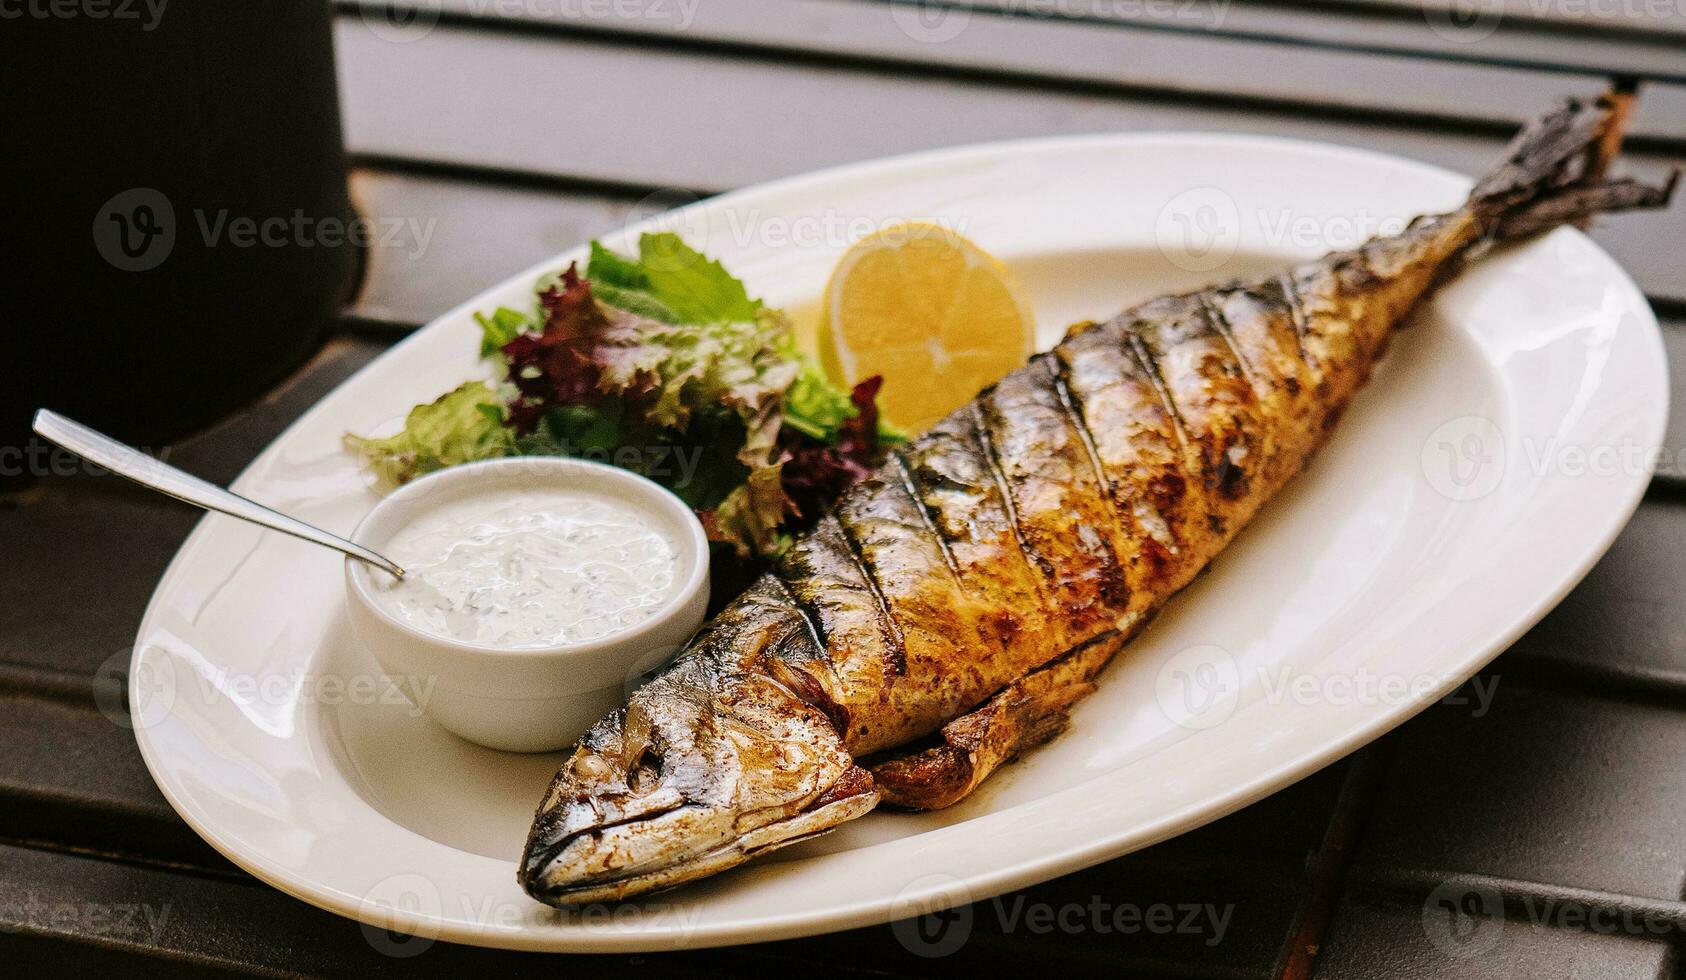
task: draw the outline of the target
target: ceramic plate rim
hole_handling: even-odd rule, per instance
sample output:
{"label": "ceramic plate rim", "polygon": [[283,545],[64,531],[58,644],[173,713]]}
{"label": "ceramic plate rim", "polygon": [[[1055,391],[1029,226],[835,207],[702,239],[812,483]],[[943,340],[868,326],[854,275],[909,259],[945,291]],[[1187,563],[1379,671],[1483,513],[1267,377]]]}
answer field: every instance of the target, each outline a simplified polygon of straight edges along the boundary
{"label": "ceramic plate rim", "polygon": [[[376,919],[335,889],[249,854],[223,839],[217,827],[198,820],[165,768],[145,726],[136,724],[136,738],[149,773],[172,808],[217,851],[254,876],[292,896],[347,917],[384,927],[396,924],[426,935],[457,942],[515,949],[596,952],[691,948],[781,939],[879,923],[911,908],[932,908],[959,899],[978,900],[1074,871],[1165,839],[1240,809],[1352,752],[1433,703],[1493,659],[1562,599],[1604,554],[1638,506],[1651,476],[1649,470],[1630,473],[1617,502],[1591,519],[1596,529],[1583,537],[1584,553],[1536,600],[1512,613],[1480,648],[1464,653],[1459,668],[1427,696],[1377,710],[1367,722],[1241,780],[1219,797],[1188,804],[1147,825],[1138,824],[1051,850],[1036,860],[968,874],[965,878],[818,911],[800,911],[766,917],[752,925],[724,923],[687,933],[680,942],[664,933],[614,932],[561,935],[475,928],[387,911]],[[853,163],[763,183],[688,206],[726,210],[748,197],[798,194],[810,188],[868,177],[894,184],[899,174],[951,160],[1033,151],[1055,155],[1074,148],[1163,145],[1231,151],[1269,147],[1366,165],[1409,169],[1468,188],[1470,178],[1430,164],[1365,149],[1271,136],[1195,132],[1070,135],[989,142]],[[533,278],[579,251],[578,245],[535,264],[453,307],[360,368],[282,430],[244,470],[233,486],[240,488],[298,431],[310,423],[333,394],[380,369],[384,361],[436,329],[484,305],[487,296]],[[1624,270],[1588,240],[1587,244],[1604,263],[1609,282],[1638,297],[1643,316],[1636,328],[1657,368],[1647,380],[1655,390],[1657,410],[1640,422],[1646,445],[1660,445],[1667,414],[1666,366],[1659,327],[1643,296]],[[209,532],[203,519],[186,539],[159,581],[137,632],[136,657],[160,616],[160,598],[180,576]],[[1560,230],[1553,234],[1585,237],[1577,231]],[[138,672],[131,670],[131,687],[138,682]],[[629,229],[657,224],[656,218]]]}

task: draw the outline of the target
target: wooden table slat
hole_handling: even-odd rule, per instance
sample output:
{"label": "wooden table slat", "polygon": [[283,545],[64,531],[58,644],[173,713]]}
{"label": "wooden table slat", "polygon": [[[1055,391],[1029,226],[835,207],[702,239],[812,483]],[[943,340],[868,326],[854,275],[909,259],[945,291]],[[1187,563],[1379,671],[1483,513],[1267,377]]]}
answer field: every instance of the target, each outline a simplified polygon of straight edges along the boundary
{"label": "wooden table slat", "polygon": [[1394,763],[1383,785],[1368,833],[1354,860],[1357,869],[1430,869],[1437,872],[1461,872],[1678,903],[1686,886],[1686,815],[1679,803],[1686,790],[1686,714],[1675,704],[1586,695],[1585,690],[1541,685],[1507,672],[1508,655],[1484,670],[1478,696],[1437,706],[1397,733]]}
{"label": "wooden table slat", "polygon": [[[964,914],[966,943],[940,961],[946,972],[1058,964],[1081,971],[1106,969],[1112,975],[1159,977],[1174,964],[1186,975],[1264,978],[1289,932],[1304,865],[1333,803],[1344,767],[1337,765],[1241,812],[1164,844],[1021,892],[978,902]],[[104,819],[137,836],[161,831],[149,812],[120,800],[82,800],[78,809],[64,813],[65,827],[22,847],[0,835],[0,929],[73,944],[101,944],[132,955],[177,957],[202,966],[340,973],[350,965],[379,976],[405,968],[429,976],[473,966],[537,970],[547,959],[390,937],[312,908],[243,878],[218,858],[173,860],[152,841],[121,848],[122,859],[65,852],[69,837],[87,842],[86,825]],[[917,975],[927,966],[911,933],[880,927],[742,949],[647,958],[668,971],[715,974],[735,962],[827,962],[881,975]],[[69,752],[95,747],[110,753],[101,768],[132,784],[146,778],[132,744],[117,747],[90,726],[105,723],[95,716],[72,725],[23,711],[18,723],[52,724],[54,731],[72,736]],[[233,944],[227,931],[249,915],[262,915],[264,929]],[[0,782],[0,798],[48,814],[41,798],[23,798]],[[116,923],[112,919],[139,905],[144,915]],[[594,957],[584,963],[625,964],[626,957]]]}
{"label": "wooden table slat", "polygon": [[[1179,32],[1130,30],[1085,21],[997,16],[989,13],[924,14],[929,23],[915,19],[916,12],[902,6],[834,0],[737,0],[730,4],[632,6],[619,16],[614,5],[488,4],[483,0],[403,0],[417,11],[439,9],[451,23],[476,17],[478,26],[519,26],[642,40],[646,43],[697,49],[748,48],[761,55],[799,55],[828,62],[853,61],[1091,92],[1111,88],[1204,97],[1234,104],[1248,100],[1294,104],[1306,110],[1369,116],[1396,115],[1487,126],[1517,126],[1528,119],[1537,104],[1557,93],[1599,91],[1609,83],[1604,72],[1528,69],[1237,37],[1214,31]],[[1686,143],[1686,128],[1648,117],[1635,120],[1635,136]],[[343,5],[360,20],[390,10],[389,0],[356,0]]]}
{"label": "wooden table slat", "polygon": [[[845,162],[958,144],[1027,136],[1151,130],[1248,132],[1326,141],[1405,155],[1472,174],[1488,168],[1504,146],[1504,136],[1422,130],[1390,124],[1247,111],[1202,104],[1033,90],[974,81],[922,79],[880,71],[738,59],[688,51],[653,51],[576,38],[487,34],[469,27],[440,25],[417,41],[393,45],[343,17],[337,33],[348,143],[355,152],[630,184],[654,189],[722,190]],[[1630,215],[1603,222],[1596,233],[1653,296],[1686,298],[1677,257],[1656,242],[1686,238],[1686,194],[1667,213]],[[767,140],[766,127],[812,118],[815,104],[834,107],[802,140]],[[1634,172],[1657,180],[1674,162],[1670,158],[1631,153],[1623,163]],[[556,81],[585,78],[615,99],[584,99]],[[387,107],[403,99],[423,100],[435,109],[421,116],[392,113]],[[628,119],[639,119],[637,130],[615,140],[579,139],[579,133],[624,132]]]}
{"label": "wooden table slat", "polygon": [[[1271,40],[1288,45],[1323,45],[1382,54],[1411,53],[1451,60],[1519,67],[1596,72],[1678,80],[1686,75],[1686,66],[1678,55],[1678,33],[1672,24],[1653,20],[1649,32],[1595,27],[1513,15],[1493,17],[1494,0],[1472,4],[1453,15],[1446,15],[1446,5],[1457,0],[1433,0],[1438,6],[1412,10],[1391,4],[1370,7],[1359,0],[1332,12],[1327,4],[1264,0],[1199,0],[1195,4],[1119,2],[1115,0],[1064,0],[1053,6],[1059,17],[1121,25],[1151,25],[1173,30],[1192,30]],[[975,5],[1030,17],[1044,16],[1050,5],[1011,0],[976,0]],[[874,0],[894,4],[915,4],[921,0]],[[966,0],[924,0],[936,5]]]}
{"label": "wooden table slat", "polygon": [[[1464,16],[1490,11],[1518,21],[1522,28],[1561,25],[1574,28],[1614,31],[1641,36],[1686,35],[1686,8],[1665,0],[1636,0],[1624,3],[1542,3],[1537,0],[1486,0],[1472,10],[1458,0],[1302,0],[1305,6],[1320,9],[1334,16],[1345,14],[1356,6],[1395,12],[1404,17],[1419,18],[1430,12],[1441,14],[1460,13]],[[1268,4],[1274,0],[1240,0]]]}
{"label": "wooden table slat", "polygon": [[516,272],[647,214],[650,208],[662,209],[661,199],[642,207],[636,197],[575,192],[567,194],[362,168],[351,175],[352,198],[362,215],[406,230],[389,245],[369,249],[365,284],[349,312],[359,318],[405,328],[424,323]]}
{"label": "wooden table slat", "polygon": [[[197,515],[103,475],[54,476],[0,506],[0,725],[0,950],[24,971],[411,976],[655,970],[689,976],[839,972],[864,976],[972,976],[990,970],[1112,976],[1265,978],[1310,961],[1315,977],[1540,976],[1677,977],[1686,880],[1680,811],[1686,756],[1686,621],[1674,613],[1686,569],[1686,399],[1676,399],[1659,477],[1615,547],[1563,604],[1482,675],[1494,699],[1478,719],[1469,702],[1441,704],[1376,745],[1233,815],[1139,853],[966,909],[967,939],[953,955],[925,958],[892,926],[758,946],[672,955],[559,959],[396,938],[296,901],[240,873],[179,820],[150,781],[121,711],[127,650],[151,590]],[[1613,75],[1643,78],[1627,164],[1651,179],[1686,160],[1686,7],[1484,0],[1473,20],[1449,16],[1464,0],[977,1],[973,10],[942,0],[667,0],[627,4],[396,0],[423,14],[419,31],[372,31],[386,0],[338,0],[337,46],[347,147],[362,162],[352,187],[363,213],[397,234],[370,250],[368,282],[346,319],[352,330],[270,395],[168,452],[170,461],[224,483],[296,417],[399,335],[524,267],[675,201],[662,190],[712,193],[845,162],[1000,138],[1107,131],[1210,130],[1292,136],[1392,152],[1473,174],[1487,167],[1515,125],[1561,93],[1594,93]],[[1686,199],[1664,214],[1612,218],[1593,232],[1668,314],[1664,336],[1673,377],[1686,379]],[[1503,890],[1509,918],[1490,950],[1436,942],[1431,891],[1442,882]],[[1559,919],[1533,923],[1516,902],[1647,911],[1672,923],[1673,939]],[[1218,909],[1227,925],[1166,932],[1103,929],[1093,910],[1144,912],[1158,903]],[[1328,831],[1336,811],[1352,815],[1346,835]]]}
{"label": "wooden table slat", "polygon": [[1427,901],[1400,902],[1358,886],[1349,892],[1320,951],[1315,976],[1320,980],[1531,980],[1558,976],[1570,980],[1670,980],[1678,975],[1679,955],[1667,943],[1635,935],[1556,927],[1545,923],[1453,913],[1451,902],[1484,902],[1490,893],[1453,887]]}

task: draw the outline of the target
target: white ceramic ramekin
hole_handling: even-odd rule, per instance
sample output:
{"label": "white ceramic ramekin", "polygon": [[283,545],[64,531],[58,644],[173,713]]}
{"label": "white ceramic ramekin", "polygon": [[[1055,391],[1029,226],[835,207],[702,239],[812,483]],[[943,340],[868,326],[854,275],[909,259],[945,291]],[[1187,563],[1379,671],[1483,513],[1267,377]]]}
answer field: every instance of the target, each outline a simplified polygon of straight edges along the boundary
{"label": "white ceramic ramekin", "polygon": [[709,592],[708,548],[705,532],[692,510],[669,491],[641,476],[613,466],[566,458],[517,457],[462,465],[421,477],[387,496],[361,521],[352,539],[379,552],[399,530],[433,507],[491,490],[576,488],[638,507],[669,534],[679,555],[678,588],[665,606],[640,625],[590,642],[551,647],[510,649],[462,641],[426,632],[394,617],[377,601],[375,579],[387,574],[351,558],[345,562],[349,617],[355,634],[386,671],[408,691],[429,691],[422,709],[442,726],[465,739],[496,749],[526,753],[566,748],[594,721],[622,704],[641,676],[676,652],[702,622]]}

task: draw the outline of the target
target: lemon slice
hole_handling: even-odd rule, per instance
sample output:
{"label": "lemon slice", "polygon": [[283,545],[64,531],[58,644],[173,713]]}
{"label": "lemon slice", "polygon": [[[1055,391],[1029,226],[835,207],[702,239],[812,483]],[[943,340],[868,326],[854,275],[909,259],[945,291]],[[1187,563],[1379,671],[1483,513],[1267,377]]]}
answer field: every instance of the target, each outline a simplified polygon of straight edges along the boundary
{"label": "lemon slice", "polygon": [[876,374],[884,377],[878,403],[887,422],[911,434],[923,430],[1026,361],[1035,347],[1033,315],[1010,271],[998,260],[955,231],[924,222],[896,225],[874,233],[851,246],[830,276],[823,299],[817,339],[823,366],[835,377],[851,385]]}

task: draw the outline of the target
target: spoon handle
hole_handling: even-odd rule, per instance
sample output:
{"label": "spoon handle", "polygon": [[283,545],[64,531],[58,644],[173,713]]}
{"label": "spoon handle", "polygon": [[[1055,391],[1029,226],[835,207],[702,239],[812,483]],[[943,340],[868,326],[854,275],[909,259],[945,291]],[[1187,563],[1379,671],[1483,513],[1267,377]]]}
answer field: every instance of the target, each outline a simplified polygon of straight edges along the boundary
{"label": "spoon handle", "polygon": [[207,482],[52,411],[41,408],[34,417],[33,430],[41,436],[121,476],[195,506],[221,513],[334,549],[403,578],[403,569],[379,554],[357,544],[286,515]]}

